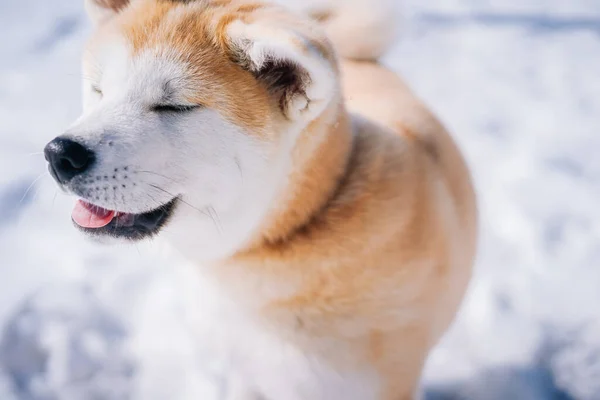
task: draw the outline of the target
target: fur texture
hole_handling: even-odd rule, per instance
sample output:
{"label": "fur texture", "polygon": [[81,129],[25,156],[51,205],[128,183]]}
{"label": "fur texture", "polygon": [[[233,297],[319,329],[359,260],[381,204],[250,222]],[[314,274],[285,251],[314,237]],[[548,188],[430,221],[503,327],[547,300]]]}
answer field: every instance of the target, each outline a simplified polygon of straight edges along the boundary
{"label": "fur texture", "polygon": [[392,0],[323,0],[286,2],[295,12],[262,2],[230,0],[85,0],[97,29],[85,52],[85,112],[65,135],[85,144],[98,155],[94,170],[72,181],[66,189],[99,206],[129,213],[147,212],[177,198],[179,203],[161,234],[198,266],[199,277],[205,284],[203,309],[214,316],[198,332],[198,340],[230,355],[232,363],[229,399],[305,400],[354,399],[396,400],[414,398],[425,357],[452,321],[469,281],[476,242],[475,201],[467,167],[449,135],[395,74],[375,62],[388,49],[396,31]]}

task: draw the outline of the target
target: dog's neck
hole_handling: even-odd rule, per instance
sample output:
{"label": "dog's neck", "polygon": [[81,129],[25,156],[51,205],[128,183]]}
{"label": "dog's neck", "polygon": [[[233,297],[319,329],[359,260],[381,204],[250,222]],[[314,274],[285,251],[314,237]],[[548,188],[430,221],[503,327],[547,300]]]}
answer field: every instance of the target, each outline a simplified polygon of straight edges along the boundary
{"label": "dog's neck", "polygon": [[287,179],[287,183],[274,200],[273,205],[250,244],[249,248],[276,243],[280,244],[291,239],[297,232],[308,225],[322,212],[336,192],[338,187],[346,172],[352,148],[353,134],[351,119],[341,101],[330,106],[316,119],[312,121],[300,135],[295,144],[292,154],[292,166]]}

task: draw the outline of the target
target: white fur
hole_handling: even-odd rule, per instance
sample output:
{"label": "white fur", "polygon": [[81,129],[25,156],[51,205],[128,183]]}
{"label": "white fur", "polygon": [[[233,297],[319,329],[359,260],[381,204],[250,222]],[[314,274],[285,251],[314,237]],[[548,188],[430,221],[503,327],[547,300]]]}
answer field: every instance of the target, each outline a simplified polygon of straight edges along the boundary
{"label": "white fur", "polygon": [[[228,295],[228,290],[218,285],[208,276],[200,276],[200,285],[191,296],[190,300],[195,302],[202,311],[195,314],[191,325],[200,344],[206,348],[205,353],[214,352],[215,357],[224,357],[226,361],[228,395],[225,400],[330,400],[334,399],[355,400],[370,400],[378,398],[380,383],[375,371],[369,368],[359,369],[336,370],[328,366],[326,362],[315,355],[308,355],[300,351],[287,340],[272,332],[270,327],[252,317],[252,304],[241,304],[232,300]],[[342,350],[335,347],[339,344],[324,339],[320,346],[339,355]],[[255,296],[260,298],[265,291],[276,291],[283,288],[264,287],[253,285],[259,293]],[[240,280],[248,278],[241,275]]]}

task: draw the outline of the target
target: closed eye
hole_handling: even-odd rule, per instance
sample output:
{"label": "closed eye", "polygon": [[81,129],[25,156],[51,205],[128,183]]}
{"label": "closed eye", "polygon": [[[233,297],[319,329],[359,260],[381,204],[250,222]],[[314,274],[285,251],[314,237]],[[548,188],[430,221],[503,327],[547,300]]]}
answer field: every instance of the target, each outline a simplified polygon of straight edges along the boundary
{"label": "closed eye", "polygon": [[201,106],[197,105],[179,105],[165,104],[160,105],[155,105],[152,107],[152,111],[160,113],[168,113],[166,112],[175,113],[181,113],[191,111]]}

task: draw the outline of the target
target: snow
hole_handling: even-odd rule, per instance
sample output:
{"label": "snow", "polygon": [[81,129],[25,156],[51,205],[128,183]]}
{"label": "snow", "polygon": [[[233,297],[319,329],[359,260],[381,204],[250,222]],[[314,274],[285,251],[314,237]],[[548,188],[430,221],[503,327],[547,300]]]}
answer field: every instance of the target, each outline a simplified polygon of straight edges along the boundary
{"label": "snow", "polygon": [[[456,324],[431,355],[423,381],[428,399],[600,399],[600,215],[600,158],[594,153],[600,149],[600,6],[599,0],[405,0],[404,36],[385,63],[400,71],[454,133],[472,168],[480,201],[481,239],[476,275]],[[196,292],[192,268],[157,242],[108,248],[89,242],[74,230],[68,218],[73,200],[57,191],[47,174],[41,150],[46,142],[66,128],[79,114],[79,54],[90,29],[79,0],[21,0],[17,2],[0,1],[3,38],[0,42],[0,355],[0,399],[218,399],[223,391],[217,362],[208,362],[189,334]]]}

